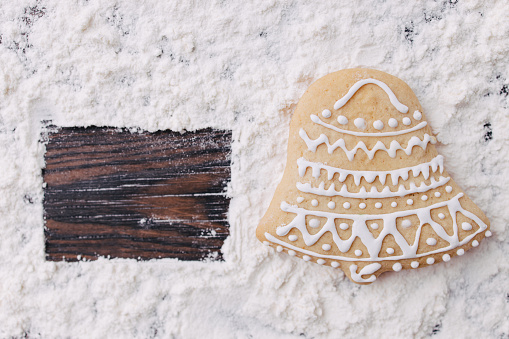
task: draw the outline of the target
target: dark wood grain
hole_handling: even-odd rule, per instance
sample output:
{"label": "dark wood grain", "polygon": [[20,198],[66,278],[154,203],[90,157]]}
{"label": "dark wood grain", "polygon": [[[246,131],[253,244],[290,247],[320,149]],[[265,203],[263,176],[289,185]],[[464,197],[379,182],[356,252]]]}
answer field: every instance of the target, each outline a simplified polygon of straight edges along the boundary
{"label": "dark wood grain", "polygon": [[161,131],[155,133],[133,132],[123,129],[90,127],[86,128],[57,128],[48,134],[45,156],[46,168],[42,171],[46,186],[44,192],[46,255],[47,260],[76,260],[80,258],[95,259],[100,256],[146,259],[169,257],[185,260],[199,260],[205,258],[221,259],[220,249],[229,232],[227,217],[229,201],[225,194],[226,186],[230,178],[231,132],[208,129],[184,133]]}

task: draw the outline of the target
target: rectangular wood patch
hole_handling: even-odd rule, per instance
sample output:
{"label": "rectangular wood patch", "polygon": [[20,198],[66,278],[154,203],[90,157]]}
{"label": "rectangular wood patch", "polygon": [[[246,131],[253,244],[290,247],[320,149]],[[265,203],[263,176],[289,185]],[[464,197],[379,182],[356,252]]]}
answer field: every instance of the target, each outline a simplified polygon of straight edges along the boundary
{"label": "rectangular wood patch", "polygon": [[143,132],[134,132],[124,129],[90,127],[86,128],[60,128],[48,134],[45,157],[46,165],[43,174],[45,184],[44,199],[46,259],[56,261],[62,260],[74,261],[80,258],[95,259],[99,256],[146,259],[159,258],[177,258],[183,260],[197,260],[208,258],[221,259],[220,249],[229,233],[227,218],[229,201],[225,193],[230,174],[231,132],[208,129],[184,133],[161,131],[153,133]]}

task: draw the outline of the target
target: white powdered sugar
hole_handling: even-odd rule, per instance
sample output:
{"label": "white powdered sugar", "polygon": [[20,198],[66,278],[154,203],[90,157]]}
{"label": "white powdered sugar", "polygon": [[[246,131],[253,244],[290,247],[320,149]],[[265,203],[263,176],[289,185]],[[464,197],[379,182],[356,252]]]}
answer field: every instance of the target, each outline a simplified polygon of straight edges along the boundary
{"label": "white powdered sugar", "polygon": [[[0,334],[1,338],[301,338],[425,337],[450,338],[475,337],[506,338],[509,334],[508,194],[509,180],[509,65],[509,4],[505,1],[410,1],[400,4],[390,1],[218,1],[214,2],[130,1],[19,1],[0,4]],[[305,262],[262,245],[255,237],[255,230],[284,171],[290,117],[297,101],[311,83],[330,72],[351,67],[369,67],[388,72],[404,80],[414,90],[437,137],[445,168],[490,219],[493,236],[463,255],[429,267],[384,274],[371,286],[358,286],[348,281],[340,270]],[[165,129],[184,131],[210,127],[233,130],[230,220],[230,236],[223,247],[225,262],[182,262],[172,259],[145,261],[103,258],[87,263],[45,262],[44,246],[43,191],[44,143],[39,142],[44,122],[50,120],[57,126],[114,126],[153,131]]]}

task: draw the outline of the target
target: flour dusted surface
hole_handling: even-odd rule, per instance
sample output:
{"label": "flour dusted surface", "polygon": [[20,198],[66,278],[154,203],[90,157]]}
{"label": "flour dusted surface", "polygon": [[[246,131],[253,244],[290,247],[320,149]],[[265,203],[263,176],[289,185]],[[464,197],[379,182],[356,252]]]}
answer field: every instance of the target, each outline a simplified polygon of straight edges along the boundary
{"label": "flour dusted surface", "polygon": [[[509,172],[507,168],[509,115],[508,93],[509,7],[505,2],[459,1],[442,2],[414,1],[398,7],[394,2],[366,1],[337,3],[333,1],[177,3],[138,1],[110,2],[19,1],[0,4],[0,174],[0,277],[0,337],[92,337],[183,338],[206,337],[234,338],[355,337],[482,337],[503,338],[509,335],[508,303],[509,249],[507,242]],[[429,268],[388,274],[372,286],[360,287],[349,282],[339,270],[312,265],[276,253],[260,245],[254,236],[256,225],[268,205],[284,168],[289,121],[297,100],[313,81],[332,71],[361,66],[376,68],[401,77],[415,92],[440,143],[447,170],[489,217],[494,236],[483,242],[475,252]],[[188,130],[210,127],[232,129],[234,137],[230,216],[231,234],[223,249],[226,261],[221,263],[179,262],[167,259],[147,262],[102,259],[95,262],[53,263],[44,261],[42,167],[45,146],[38,142],[43,119],[60,126],[110,126],[140,128],[151,132],[159,129]]]}

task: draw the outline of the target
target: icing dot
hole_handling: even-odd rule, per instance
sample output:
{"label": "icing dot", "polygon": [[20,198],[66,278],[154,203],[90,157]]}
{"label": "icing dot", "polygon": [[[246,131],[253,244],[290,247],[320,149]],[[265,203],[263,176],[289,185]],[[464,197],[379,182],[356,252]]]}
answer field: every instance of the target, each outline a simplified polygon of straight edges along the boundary
{"label": "icing dot", "polygon": [[413,268],[415,268],[419,267],[419,262],[415,261],[414,260],[411,264],[412,269]]}
{"label": "icing dot", "polygon": [[359,208],[364,209],[366,208],[366,204],[364,203],[360,203],[359,206]]}
{"label": "icing dot", "polygon": [[379,130],[383,129],[384,125],[382,121],[378,120],[377,120],[373,123],[373,127],[378,130]]}
{"label": "icing dot", "polygon": [[458,255],[461,256],[465,253],[464,249],[459,249],[457,252]]}
{"label": "icing dot", "polygon": [[322,116],[325,118],[330,118],[331,116],[331,111],[327,109],[326,109],[322,111]]}
{"label": "icing dot", "polygon": [[349,202],[345,202],[343,205],[343,206],[345,209],[349,209],[351,206]]}
{"label": "icing dot", "polygon": [[320,225],[320,221],[317,219],[311,219],[309,222],[309,226],[313,228],[318,228]]}
{"label": "icing dot", "polygon": [[362,255],[362,251],[360,250],[355,250],[354,254],[357,256],[361,256]]}
{"label": "icing dot", "polygon": [[375,202],[375,207],[378,209],[382,207],[382,203],[381,202],[377,202],[376,204]]}
{"label": "icing dot", "polygon": [[446,216],[442,213],[439,213],[438,216],[440,219],[444,219],[445,217]]}
{"label": "icing dot", "polygon": [[271,244],[267,241],[263,241],[263,243],[265,246],[269,246]]}
{"label": "icing dot", "polygon": [[401,263],[395,263],[392,267],[394,271],[398,272],[401,271],[402,267]]}
{"label": "icing dot", "polygon": [[447,193],[451,193],[453,189],[451,186],[446,186],[445,190],[446,190]]}
{"label": "icing dot", "polygon": [[413,113],[413,117],[417,120],[421,120],[422,116],[422,113],[417,110]]}
{"label": "icing dot", "polygon": [[362,130],[366,128],[366,121],[362,118],[357,118],[354,120],[354,124],[358,129],[362,129]]}
{"label": "icing dot", "polygon": [[324,244],[323,243],[322,248],[324,251],[329,251],[331,249],[331,245],[329,244]]}
{"label": "icing dot", "polygon": [[329,209],[334,209],[336,205],[335,202],[331,201],[327,204],[327,205]]}
{"label": "icing dot", "polygon": [[345,116],[341,115],[337,118],[338,123],[343,124],[341,125],[345,125],[348,123],[348,119]]}
{"label": "icing dot", "polygon": [[295,256],[296,254],[296,252],[292,250],[289,250],[288,253],[290,256]]}
{"label": "icing dot", "polygon": [[433,238],[428,238],[426,241],[427,244],[431,246],[433,246],[437,244],[437,240]]}
{"label": "icing dot", "polygon": [[315,199],[314,198],[311,202],[312,206],[316,206],[314,207],[318,206],[318,201]]}
{"label": "icing dot", "polygon": [[337,262],[331,262],[331,266],[335,268],[339,267],[341,265]]}
{"label": "icing dot", "polygon": [[291,235],[287,238],[291,241],[296,241],[298,239],[297,235]]}
{"label": "icing dot", "polygon": [[327,262],[323,259],[318,259],[317,262],[317,264],[322,265],[326,263]]}
{"label": "icing dot", "polygon": [[339,227],[341,228],[339,229],[346,230],[349,228],[349,225],[346,223],[341,223]]}
{"label": "icing dot", "polygon": [[430,143],[432,144],[436,144],[437,142],[437,141],[436,137],[432,136],[434,137],[431,137]]}
{"label": "icing dot", "polygon": [[479,244],[480,243],[476,240],[475,239],[472,243],[473,248],[474,247],[477,247]]}
{"label": "icing dot", "polygon": [[444,254],[442,258],[444,262],[446,262],[450,261],[451,258],[449,254]]}
{"label": "icing dot", "polygon": [[305,200],[304,199],[303,197],[299,197],[295,200],[299,203],[301,203]]}
{"label": "icing dot", "polygon": [[408,199],[407,202],[408,205],[413,205],[413,200],[412,199]]}
{"label": "icing dot", "polygon": [[410,118],[406,117],[402,119],[402,121],[404,125],[410,125],[411,123],[411,122]]}
{"label": "icing dot", "polygon": [[423,195],[421,198],[421,200],[425,201],[428,200],[428,196],[427,195]]}
{"label": "icing dot", "polygon": [[283,251],[283,247],[281,246],[277,246],[276,250],[278,251],[276,252],[282,252]]}
{"label": "icing dot", "polygon": [[389,254],[394,254],[395,250],[392,248],[387,248],[386,252]]}
{"label": "icing dot", "polygon": [[435,260],[435,259],[431,257],[427,259],[426,262],[426,263],[430,265],[434,264]]}
{"label": "icing dot", "polygon": [[307,261],[311,260],[311,257],[307,255],[305,255],[301,258],[305,261]]}
{"label": "icing dot", "polygon": [[393,202],[392,201],[391,206],[395,208],[395,206],[396,208],[398,204],[397,203],[397,202]]}
{"label": "icing dot", "polygon": [[398,121],[396,119],[392,118],[390,118],[388,122],[388,125],[393,128],[397,127],[398,125]]}
{"label": "icing dot", "polygon": [[379,226],[377,223],[372,223],[371,226],[371,228],[376,230],[377,228],[378,230]]}
{"label": "icing dot", "polygon": [[401,225],[403,226],[401,227],[407,228],[411,226],[412,224],[410,220],[406,219],[404,220],[403,220]]}
{"label": "icing dot", "polygon": [[487,237],[491,237],[492,236],[492,232],[488,230],[488,231],[485,232],[485,236]]}
{"label": "icing dot", "polygon": [[468,231],[472,229],[472,225],[470,223],[464,222],[463,222],[461,226],[464,231]]}
{"label": "icing dot", "polygon": [[434,193],[435,197],[440,197],[441,195],[441,193],[440,192],[436,192]]}

